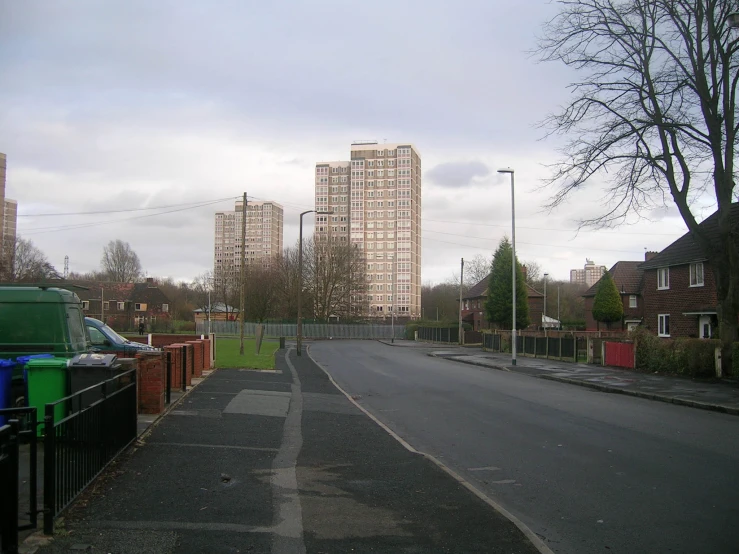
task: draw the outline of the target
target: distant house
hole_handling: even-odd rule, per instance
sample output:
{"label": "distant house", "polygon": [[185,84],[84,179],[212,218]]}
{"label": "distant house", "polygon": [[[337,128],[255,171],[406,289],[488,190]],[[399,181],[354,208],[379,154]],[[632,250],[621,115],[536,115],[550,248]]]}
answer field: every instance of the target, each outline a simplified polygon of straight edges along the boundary
{"label": "distant house", "polygon": [[[716,285],[712,268],[700,246],[690,233],[687,233],[639,266],[644,273],[642,292],[644,299],[644,326],[662,337],[687,337],[712,338],[718,325],[717,312],[718,301]],[[718,236],[717,214],[715,212],[699,225],[709,238]],[[735,227],[739,225],[739,203],[733,203],[731,209],[730,217]]]}
{"label": "distant house", "polygon": [[113,282],[68,280],[60,282],[60,286],[72,286],[75,293],[81,298],[84,315],[101,320],[118,330],[134,330],[142,321],[148,325],[154,325],[171,319],[170,308],[170,301],[166,295],[157,285],[156,281],[152,278],[147,278],[145,282],[139,283],[119,283]]}
{"label": "distant house", "polygon": [[[487,297],[488,283],[490,274],[472,287],[462,299],[462,314],[463,322],[470,324],[475,331],[491,328],[491,324],[486,320],[484,304]],[[529,285],[527,284],[528,303],[530,324],[528,328],[533,329],[541,327],[543,322],[543,317],[544,295]]]}
{"label": "distant house", "polygon": [[[211,315],[211,321],[235,321],[239,316],[239,309],[223,303],[213,303],[210,307]],[[193,310],[195,322],[198,323],[203,322],[208,320],[208,306],[207,306]]]}
{"label": "distant house", "polygon": [[[620,294],[623,306],[624,315],[621,323],[611,323],[610,330],[634,330],[643,320],[644,301],[641,293],[642,289],[643,271],[639,266],[644,262],[638,261],[619,261],[608,271],[613,279]],[[606,324],[600,324],[593,318],[592,311],[595,296],[602,277],[582,295],[585,300],[586,329],[590,331],[595,330],[602,330],[606,328]],[[648,258],[656,253],[647,253]]]}

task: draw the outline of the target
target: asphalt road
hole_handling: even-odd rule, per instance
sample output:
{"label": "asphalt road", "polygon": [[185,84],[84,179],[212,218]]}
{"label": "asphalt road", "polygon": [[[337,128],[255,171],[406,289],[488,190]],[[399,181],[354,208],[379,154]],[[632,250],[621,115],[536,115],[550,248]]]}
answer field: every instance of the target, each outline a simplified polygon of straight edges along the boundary
{"label": "asphalt road", "polygon": [[427,356],[425,349],[394,347],[370,341],[325,341],[312,344],[311,356],[328,370],[332,377],[367,409],[417,449],[435,456],[523,521],[556,553],[739,553],[739,417],[607,393],[509,372],[485,369]]}

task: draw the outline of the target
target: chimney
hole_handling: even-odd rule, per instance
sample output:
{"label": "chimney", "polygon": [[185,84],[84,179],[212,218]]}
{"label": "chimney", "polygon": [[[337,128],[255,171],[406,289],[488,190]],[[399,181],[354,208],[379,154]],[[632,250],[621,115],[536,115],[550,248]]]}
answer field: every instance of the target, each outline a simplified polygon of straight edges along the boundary
{"label": "chimney", "polygon": [[527,268],[525,264],[523,265],[522,266],[522,273],[525,281],[528,281],[527,270]]}
{"label": "chimney", "polygon": [[147,277],[146,280],[147,286],[150,288],[155,288],[156,286],[155,281],[154,283],[154,278],[150,277]]}
{"label": "chimney", "polygon": [[655,257],[658,253],[659,252],[653,251],[646,251],[645,254],[645,261],[648,261]]}

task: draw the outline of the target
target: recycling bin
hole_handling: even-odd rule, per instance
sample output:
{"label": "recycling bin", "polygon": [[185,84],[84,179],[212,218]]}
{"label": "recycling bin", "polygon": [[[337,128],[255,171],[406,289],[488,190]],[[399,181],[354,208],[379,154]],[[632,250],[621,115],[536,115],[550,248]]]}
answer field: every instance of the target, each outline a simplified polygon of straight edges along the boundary
{"label": "recycling bin", "polygon": [[[85,408],[104,397],[102,386],[94,386],[113,378],[121,372],[122,365],[118,362],[116,354],[92,354],[82,354],[74,357],[69,361],[70,395],[84,391],[81,395],[78,395],[72,400],[73,404],[72,409],[80,409]],[[106,385],[105,394],[110,394],[118,390],[120,383],[114,382]],[[91,387],[95,387],[90,390],[85,390]]]}
{"label": "recycling bin", "polygon": [[[12,382],[13,370],[16,364],[10,360],[0,359],[0,409],[4,409],[13,407],[12,396]],[[8,420],[7,416],[0,415],[0,427],[6,424]]]}
{"label": "recycling bin", "polygon": [[[36,408],[38,421],[43,423],[45,415],[45,404],[54,402],[67,396],[68,379],[67,368],[69,360],[67,358],[47,357],[30,359],[25,366],[28,394],[28,406]],[[58,422],[66,416],[66,403],[62,402],[55,406],[54,413],[54,421]],[[44,427],[40,425],[38,431],[40,436]]]}

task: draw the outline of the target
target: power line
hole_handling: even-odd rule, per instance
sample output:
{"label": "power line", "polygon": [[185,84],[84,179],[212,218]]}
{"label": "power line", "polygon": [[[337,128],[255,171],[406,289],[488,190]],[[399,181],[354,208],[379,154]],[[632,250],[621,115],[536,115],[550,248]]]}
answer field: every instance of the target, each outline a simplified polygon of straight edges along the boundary
{"label": "power line", "polygon": [[[634,254],[637,250],[619,250],[596,248],[581,246],[563,245],[545,244],[517,241],[517,244],[523,244],[529,246],[539,246],[560,248],[564,247],[576,250],[600,251],[609,252],[614,252]],[[461,243],[446,241],[440,239],[425,237],[423,237],[422,240],[442,243],[476,249],[485,250],[491,253],[492,249],[488,247],[484,247]],[[482,240],[496,240],[479,237],[471,237],[464,235],[451,235]],[[451,233],[439,233],[448,235]]]}
{"label": "power line", "polygon": [[[460,221],[438,220],[423,218],[423,221],[444,223],[477,226],[491,227],[510,228],[510,224],[505,225],[501,224],[493,224],[477,223],[469,221]],[[516,229],[523,229],[539,231],[579,232],[579,229],[557,228],[529,227],[516,225]],[[631,233],[614,229],[615,230],[607,230],[599,229],[598,233],[617,233],[623,235],[637,235],[642,236],[646,234],[642,232],[633,232]],[[661,233],[649,232],[649,235],[675,236],[676,233]]]}
{"label": "power line", "polygon": [[234,197],[211,201],[187,207],[138,216],[110,221],[103,221],[86,223],[63,226],[34,228],[24,231],[25,235],[41,234],[47,232],[56,232],[107,225],[153,217],[199,208],[235,199]]}
{"label": "power line", "polygon": [[[192,202],[180,204],[176,204],[164,206],[137,208],[114,210],[79,212],[56,213],[24,214],[17,214],[17,217],[43,217],[97,215],[119,213],[154,210],[174,208],[185,206],[190,206],[195,204],[199,205],[205,202],[211,202],[211,200],[206,200],[204,201]],[[234,197],[221,198],[223,199],[212,200],[212,202],[219,202],[234,199]]]}

